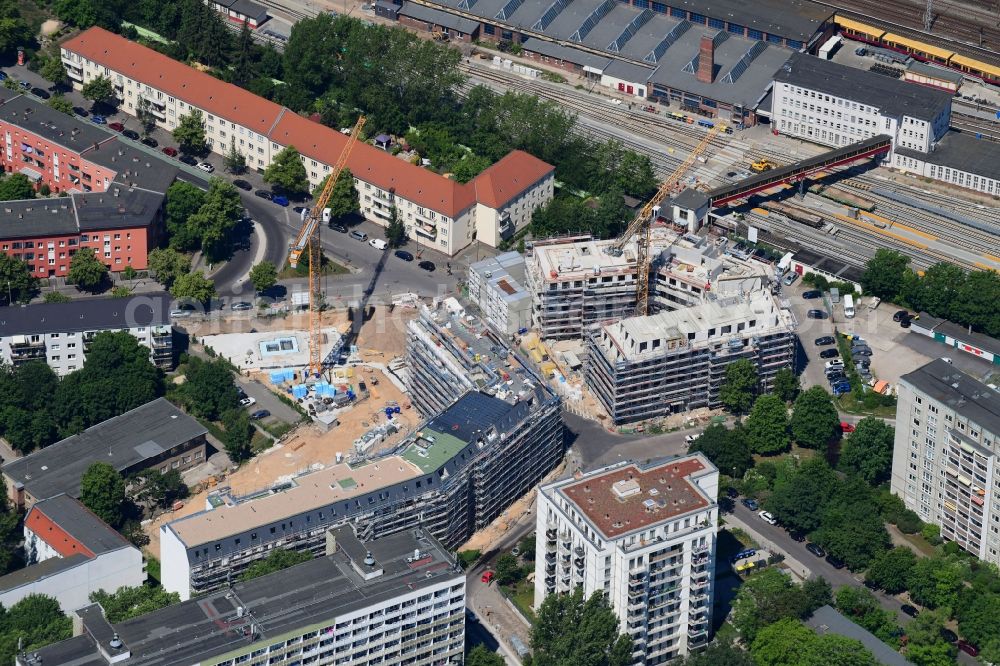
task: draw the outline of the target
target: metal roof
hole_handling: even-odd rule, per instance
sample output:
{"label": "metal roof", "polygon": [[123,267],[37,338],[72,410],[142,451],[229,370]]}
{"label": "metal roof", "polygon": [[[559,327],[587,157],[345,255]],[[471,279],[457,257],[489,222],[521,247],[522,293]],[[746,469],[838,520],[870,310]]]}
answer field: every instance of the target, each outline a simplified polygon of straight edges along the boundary
{"label": "metal roof", "polygon": [[[130,542],[104,522],[77,500],[64,493],[35,503],[28,513],[38,511],[70,536],[96,555],[131,546]],[[40,539],[45,540],[45,534],[39,534]]]}
{"label": "metal roof", "polygon": [[991,179],[1000,180],[1000,144],[989,140],[977,139],[974,134],[951,129],[942,138],[929,153],[899,147],[895,148],[897,154],[935,165],[949,168]]}
{"label": "metal roof", "polygon": [[822,635],[830,633],[859,641],[865,648],[871,652],[879,663],[889,666],[907,666],[911,664],[902,655],[868,631],[855,623],[827,604],[815,611],[805,623],[816,633]]}
{"label": "metal roof", "polygon": [[902,376],[900,381],[913,387],[933,400],[940,402],[984,429],[996,434],[1000,434],[1000,393],[990,388],[975,378],[963,372],[950,363],[939,358],[932,361],[914,371]]}
{"label": "metal roof", "polygon": [[399,15],[442,26],[468,34],[472,33],[478,28],[479,23],[470,19],[464,18],[448,12],[412,2],[406,1],[397,10]]}

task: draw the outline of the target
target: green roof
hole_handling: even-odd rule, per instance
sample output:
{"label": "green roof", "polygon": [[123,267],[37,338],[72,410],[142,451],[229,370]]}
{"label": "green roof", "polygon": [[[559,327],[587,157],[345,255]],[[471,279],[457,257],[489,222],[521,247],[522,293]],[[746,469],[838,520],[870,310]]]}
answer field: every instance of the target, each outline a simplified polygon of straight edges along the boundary
{"label": "green roof", "polygon": [[342,489],[349,489],[354,487],[357,485],[354,479],[350,477],[346,477],[348,478],[338,480],[338,484],[340,485]]}
{"label": "green roof", "polygon": [[432,430],[423,430],[423,438],[432,437],[436,440],[425,448],[416,443],[411,444],[402,454],[403,458],[415,465],[424,473],[429,473],[437,470],[466,447],[467,443],[450,434]]}

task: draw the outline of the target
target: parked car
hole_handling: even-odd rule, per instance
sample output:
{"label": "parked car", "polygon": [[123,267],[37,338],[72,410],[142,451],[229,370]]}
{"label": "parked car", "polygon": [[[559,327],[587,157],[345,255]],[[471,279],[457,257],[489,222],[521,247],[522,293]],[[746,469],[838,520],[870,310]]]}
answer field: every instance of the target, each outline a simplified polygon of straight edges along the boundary
{"label": "parked car", "polygon": [[831,386],[844,380],[847,377],[841,372],[833,372],[827,375],[827,379]]}
{"label": "parked car", "polygon": [[141,138],[139,133],[129,129],[125,129],[120,133],[125,137],[131,140],[137,141]]}
{"label": "parked car", "polygon": [[745,507],[751,511],[757,511],[759,507],[758,503],[755,499],[751,498],[744,498],[741,502]]}
{"label": "parked car", "polygon": [[976,646],[964,640],[960,640],[956,643],[959,650],[973,657],[979,656],[979,651]]}
{"label": "parked car", "polygon": [[911,324],[911,319],[907,318],[900,321],[900,327],[906,329],[910,328]]}
{"label": "parked car", "polygon": [[384,251],[388,246],[388,244],[385,240],[377,238],[373,238],[369,240],[368,244],[375,249],[380,251]]}
{"label": "parked car", "polygon": [[256,196],[269,201],[273,199],[273,195],[270,191],[259,189],[254,192],[255,196]]}
{"label": "parked car", "polygon": [[396,250],[393,255],[407,262],[411,262],[415,259],[412,253],[402,250]]}
{"label": "parked car", "polygon": [[869,357],[873,355],[873,353],[871,349],[867,347],[861,348],[854,348],[851,350],[852,356],[861,357]]}
{"label": "parked car", "polygon": [[904,310],[900,310],[895,312],[892,318],[894,322],[899,322],[906,318],[910,316],[908,311]]}
{"label": "parked car", "polygon": [[170,311],[170,318],[176,318],[187,317],[191,315],[191,311],[182,309],[176,309]]}
{"label": "parked car", "polygon": [[690,444],[696,441],[700,435],[694,434],[689,434],[685,436],[685,442],[689,444]]}
{"label": "parked car", "polygon": [[301,215],[305,212],[309,210],[309,209],[303,206],[295,206],[294,208],[293,206],[293,211],[297,214]]}
{"label": "parked car", "polygon": [[99,115],[93,115],[91,118],[91,122],[92,122],[99,125],[106,124],[106,120],[103,116]]}
{"label": "parked car", "polygon": [[790,537],[793,541],[801,543],[805,541],[805,533],[795,530],[789,532]]}
{"label": "parked car", "polygon": [[485,584],[489,584],[493,579],[495,574],[492,570],[487,570],[482,574],[481,578],[481,582]]}
{"label": "parked car", "polygon": [[905,614],[911,617],[915,617],[919,614],[919,610],[915,607],[909,604],[905,604],[901,606],[901,611]]}
{"label": "parked car", "polygon": [[108,123],[108,127],[113,130],[117,132],[122,132],[125,128],[123,124],[119,122],[112,122]]}
{"label": "parked car", "polygon": [[344,225],[337,223],[330,223],[330,229],[344,234],[348,233],[348,229]]}
{"label": "parked car", "polygon": [[356,240],[363,242],[367,241],[368,238],[367,233],[355,230],[350,232],[350,236]]}
{"label": "parked car", "polygon": [[424,261],[419,262],[418,267],[426,271],[431,272],[435,271],[436,267],[434,263],[430,261]]}
{"label": "parked car", "polygon": [[777,521],[775,517],[768,511],[760,511],[758,515],[764,521],[771,525],[776,525]]}
{"label": "parked car", "polygon": [[31,88],[31,92],[38,97],[48,100],[52,95],[47,91],[39,87]]}
{"label": "parked car", "polygon": [[855,432],[856,428],[853,424],[846,422],[841,422],[840,426],[842,433],[850,433]]}
{"label": "parked car", "polygon": [[253,306],[250,302],[238,302],[231,305],[231,309],[237,311],[244,311],[251,310]]}
{"label": "parked car", "polygon": [[783,278],[782,282],[785,286],[789,286],[793,284],[799,277],[798,273],[794,272],[791,272]]}
{"label": "parked car", "polygon": [[850,384],[846,382],[837,384],[832,387],[832,393],[838,397],[850,393],[852,389]]}
{"label": "parked car", "polygon": [[828,554],[825,559],[832,566],[836,569],[842,569],[845,565],[844,561],[837,557],[831,554]]}
{"label": "parked car", "polygon": [[836,349],[827,349],[820,352],[820,358],[826,359],[835,358],[839,356],[839,351]]}
{"label": "parked car", "polygon": [[156,139],[146,136],[148,137],[144,137],[139,141],[143,144],[152,148],[158,147],[158,143]]}
{"label": "parked car", "polygon": [[190,166],[197,166],[199,160],[189,155],[182,155],[178,157],[179,161]]}
{"label": "parked car", "polygon": [[814,344],[816,346],[826,346],[835,344],[836,342],[835,338],[831,336],[822,336],[815,339]]}
{"label": "parked car", "polygon": [[952,631],[945,628],[941,628],[940,634],[946,641],[952,644],[957,643],[959,639],[957,635]]}
{"label": "parked car", "polygon": [[0,81],[3,81],[7,79],[9,77],[8,76],[5,72],[1,71],[0,72]]}
{"label": "parked car", "polygon": [[843,369],[844,365],[843,361],[840,358],[835,360],[825,362],[825,369],[828,370],[836,368],[839,369]]}
{"label": "parked car", "polygon": [[89,117],[89,112],[82,107],[73,107],[72,110],[75,114],[84,117]]}
{"label": "parked car", "polygon": [[807,312],[807,317],[811,319],[817,319],[821,320],[827,318],[827,313],[823,310],[816,309],[812,309]]}
{"label": "parked car", "polygon": [[215,167],[209,163],[205,162],[199,162],[196,166],[198,169],[208,173],[214,173]]}
{"label": "parked car", "polygon": [[270,416],[270,412],[266,409],[262,409],[254,412],[249,417],[254,420],[258,420],[266,418]]}
{"label": "parked car", "polygon": [[287,197],[283,195],[273,195],[272,202],[280,206],[286,207],[289,205],[289,201]]}
{"label": "parked car", "polygon": [[26,91],[30,90],[32,86],[29,82],[25,81],[19,81],[18,84],[21,88],[22,89]]}
{"label": "parked car", "polygon": [[240,399],[240,405],[246,407],[256,404],[256,399],[250,396],[247,396]]}
{"label": "parked car", "polygon": [[802,293],[802,298],[808,300],[820,298],[822,296],[822,292],[818,290],[809,290]]}
{"label": "parked car", "polygon": [[806,546],[807,551],[808,551],[815,556],[822,558],[826,556],[825,550],[816,544],[808,543]]}
{"label": "parked car", "polygon": [[242,190],[249,191],[252,189],[252,185],[247,181],[241,179],[237,179],[233,181],[233,185],[238,188]]}
{"label": "parked car", "polygon": [[170,157],[177,157],[178,153],[178,149],[171,147],[168,146],[161,148],[161,152]]}

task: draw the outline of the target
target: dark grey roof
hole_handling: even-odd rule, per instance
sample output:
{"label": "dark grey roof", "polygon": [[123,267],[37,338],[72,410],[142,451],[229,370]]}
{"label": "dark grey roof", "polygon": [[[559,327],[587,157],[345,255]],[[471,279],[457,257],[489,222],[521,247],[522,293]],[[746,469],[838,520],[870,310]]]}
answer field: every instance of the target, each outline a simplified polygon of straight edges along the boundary
{"label": "dark grey roof", "polygon": [[444,411],[430,420],[424,428],[450,434],[463,442],[473,442],[493,425],[500,432],[507,432],[510,426],[523,418],[522,407],[525,412],[528,408],[528,404],[522,401],[513,406],[505,401],[481,392],[471,391],[465,394]]}
{"label": "dark grey roof", "polygon": [[51,557],[35,564],[19,569],[0,578],[0,593],[10,591],[74,568],[90,560],[84,553],[77,553],[66,557]]}
{"label": "dark grey roof", "polygon": [[[78,116],[71,116],[53,109],[41,101],[24,95],[18,95],[0,104],[0,120],[13,124],[76,153],[81,153],[98,143],[108,141],[114,138],[109,132]],[[20,151],[21,147],[18,143],[14,149]]]}
{"label": "dark grey roof", "polygon": [[675,0],[669,4],[689,11],[743,25],[749,28],[803,42],[809,42],[823,24],[833,16],[833,9],[808,0],[757,0],[751,4],[743,0],[715,0],[709,4],[704,0]]}
{"label": "dark grey roof", "polygon": [[861,278],[864,271],[860,268],[845,263],[837,259],[825,256],[811,250],[805,249],[799,249],[793,256],[794,259],[804,264],[834,275],[841,279],[860,284]]}
{"label": "dark grey roof", "polygon": [[802,53],[795,53],[785,67],[780,69],[774,77],[776,82],[792,84],[879,108],[883,114],[898,117],[906,115],[930,122],[937,118],[946,108],[950,107],[952,94],[910,82],[890,78],[873,72],[843,65]]}
{"label": "dark grey roof", "polygon": [[53,199],[37,199],[18,201],[7,201],[0,203],[0,239],[42,238],[48,236],[75,236],[78,232],[73,202],[71,197],[60,197]]}
{"label": "dark grey roof", "polygon": [[904,666],[911,664],[903,656],[864,628],[856,624],[828,605],[824,605],[815,611],[811,618],[807,619],[806,624],[818,634],[834,634],[859,641],[868,650],[873,654],[878,662],[890,666]]}
{"label": "dark grey roof", "polygon": [[25,306],[4,308],[0,313],[0,338],[13,335],[108,330],[120,330],[133,327],[170,325],[170,296],[162,291],[123,298],[80,299],[64,303],[41,303]]}
{"label": "dark grey roof", "polygon": [[105,461],[120,471],[137,466],[152,458],[204,435],[207,431],[202,425],[162,397],[126,413],[103,422],[22,458],[7,462],[2,468],[4,476],[23,485],[35,499],[51,498],[63,493],[78,498],[80,478],[92,462]]}
{"label": "dark grey roof", "polygon": [[532,37],[527,37],[522,44],[522,48],[527,51],[576,64],[582,67],[588,66],[601,71],[611,62],[611,57],[598,55],[585,51],[546,40]]}
{"label": "dark grey roof", "polygon": [[478,22],[430,7],[407,1],[397,10],[399,15],[441,26],[468,34],[473,33],[479,26]]}
{"label": "dark grey roof", "polygon": [[972,134],[952,129],[947,132],[930,153],[926,153],[900,147],[895,148],[898,154],[939,166],[955,169],[990,179],[1000,180],[1000,143],[987,140],[978,139]]}
{"label": "dark grey roof", "polygon": [[709,204],[709,198],[701,191],[691,188],[687,188],[671,200],[671,203],[685,209],[696,210]]}
{"label": "dark grey roof", "polygon": [[159,193],[137,188],[130,188],[116,182],[111,185],[107,192],[74,194],[73,199],[77,224],[80,232],[114,229],[148,227],[154,223],[164,200],[164,195]]}
{"label": "dark grey roof", "polygon": [[[38,650],[44,664],[92,664],[86,660],[96,651],[95,642],[106,645],[113,632],[117,633],[131,655],[127,662],[131,666],[162,666],[203,662],[234,650],[265,646],[276,637],[330,621],[339,616],[462,576],[449,554],[426,534],[416,536],[413,531],[402,532],[361,545],[349,532],[337,530],[334,534],[340,548],[333,554],[246,582],[234,583],[232,591],[224,589],[113,625],[107,622],[96,604],[77,611],[89,640],[64,641]],[[384,572],[366,581],[354,568],[352,559],[370,549]],[[260,636],[256,644],[248,641],[243,632],[253,622]],[[417,562],[406,561],[418,547],[428,558]],[[250,611],[253,615],[236,616],[240,606]]]}
{"label": "dark grey roof", "polygon": [[609,76],[623,80],[643,85],[647,84],[654,71],[654,67],[640,65],[626,61],[620,60],[612,60],[608,66],[604,68],[603,73]]}
{"label": "dark grey roof", "polygon": [[66,666],[108,666],[108,662],[99,652],[91,637],[86,633],[72,638],[52,644],[38,650],[31,650],[32,654],[37,653],[43,660],[43,664],[58,664]]}
{"label": "dark grey roof", "polygon": [[[131,546],[130,542],[94,514],[77,500],[65,494],[61,494],[35,503],[30,511],[39,511],[96,555]],[[42,533],[39,537],[44,540],[46,535]]]}
{"label": "dark grey roof", "polygon": [[970,332],[967,327],[948,321],[944,321],[934,328],[935,332],[944,334],[954,339],[979,348],[994,354],[1000,357],[1000,340],[984,334],[975,332]]}
{"label": "dark grey roof", "polygon": [[232,10],[247,17],[259,20],[266,17],[267,11],[265,7],[251,0],[236,0],[228,7]]}
{"label": "dark grey roof", "polygon": [[115,182],[128,186],[135,186],[155,192],[164,193],[177,176],[179,168],[176,164],[154,149],[131,143],[119,137],[114,137],[113,140],[90,149],[83,156],[86,160],[116,171]]}
{"label": "dark grey roof", "polygon": [[941,67],[928,64],[914,59],[907,67],[907,69],[921,75],[932,77],[942,80],[960,84],[964,81],[964,76],[961,72]]}
{"label": "dark grey roof", "polygon": [[973,377],[963,372],[950,363],[939,358],[932,361],[918,369],[901,377],[901,381],[906,382],[932,399],[941,402],[964,417],[995,434],[1000,434],[1000,394]]}
{"label": "dark grey roof", "polygon": [[776,45],[729,35],[720,37],[723,41],[717,44],[714,54],[715,74],[712,82],[705,83],[698,80],[694,71],[683,71],[699,53],[702,35],[716,37],[721,31],[694,25],[678,37],[659,58],[658,67],[650,79],[650,83],[687,92],[732,105],[755,108],[770,87],[772,81],[792,53],[789,49]]}

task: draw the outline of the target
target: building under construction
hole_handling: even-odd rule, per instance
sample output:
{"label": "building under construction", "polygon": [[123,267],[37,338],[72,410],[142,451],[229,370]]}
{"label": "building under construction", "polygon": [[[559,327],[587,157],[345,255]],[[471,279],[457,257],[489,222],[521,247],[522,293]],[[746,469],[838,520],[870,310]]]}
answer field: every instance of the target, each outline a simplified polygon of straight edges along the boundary
{"label": "building under construction", "polygon": [[761,390],[770,390],[776,370],[793,365],[796,339],[790,314],[782,309],[768,290],[760,290],[724,295],[691,307],[594,326],[588,329],[586,381],[593,394],[605,408],[615,424],[648,420],[697,408],[720,406],[718,394],[728,365],[738,359],[750,359],[758,370]]}
{"label": "building under construction", "polygon": [[[589,236],[577,236],[535,242],[528,266],[527,281],[533,296],[533,322],[542,337],[548,339],[581,339],[590,325],[616,321],[635,314],[637,285],[636,242],[634,238],[627,242],[620,254],[608,254],[614,240],[599,241]],[[726,295],[753,292],[766,287],[769,278],[763,265],[725,255],[726,240],[714,241],[692,234],[680,235],[669,228],[657,227],[651,231],[649,256],[653,258],[650,280],[650,303],[653,311],[668,311],[708,303]]]}

